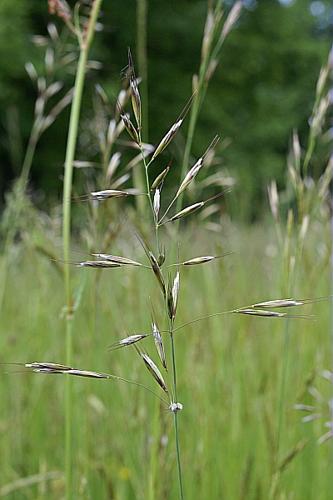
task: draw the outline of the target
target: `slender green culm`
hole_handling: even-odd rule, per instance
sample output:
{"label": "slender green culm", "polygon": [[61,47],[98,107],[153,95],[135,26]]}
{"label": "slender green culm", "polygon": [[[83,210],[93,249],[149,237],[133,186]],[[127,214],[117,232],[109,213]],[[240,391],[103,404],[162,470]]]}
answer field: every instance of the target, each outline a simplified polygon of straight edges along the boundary
{"label": "slender green culm", "polygon": [[[177,412],[174,412],[174,421],[175,437],[176,447],[177,465],[178,473],[179,489],[180,499],[184,500],[184,495],[182,475],[180,452],[179,434],[178,427],[178,416]],[[174,325],[171,325],[170,337],[171,341],[172,370],[173,382],[174,394],[175,402],[178,403],[177,390],[177,386],[176,363],[176,359],[174,337],[172,327]]]}
{"label": "slender green culm", "polygon": [[[78,129],[84,82],[89,50],[91,45],[102,0],[95,0],[92,6],[87,31],[85,37],[80,39],[80,54],[76,73],[73,102],[71,108],[66,150],[63,195],[63,247],[64,269],[64,278],[66,305],[66,364],[70,366],[72,359],[72,324],[73,318],[70,267],[70,244],[71,222],[71,201],[73,170],[73,164],[78,134]],[[66,382],[65,397],[65,465],[66,487],[66,499],[71,500],[74,498],[72,490],[73,486],[72,473],[72,390],[70,377],[68,377]]]}

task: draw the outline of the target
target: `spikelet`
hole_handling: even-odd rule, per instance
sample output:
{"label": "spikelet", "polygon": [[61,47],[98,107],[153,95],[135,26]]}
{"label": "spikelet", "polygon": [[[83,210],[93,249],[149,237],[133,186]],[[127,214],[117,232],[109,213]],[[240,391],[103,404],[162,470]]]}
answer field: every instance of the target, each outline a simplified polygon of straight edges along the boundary
{"label": "spikelet", "polygon": [[256,308],[260,308],[264,309],[269,308],[281,308],[298,306],[306,304],[305,303],[305,301],[300,300],[296,300],[289,298],[285,299],[279,299],[262,302],[254,304],[250,307]]}
{"label": "spikelet", "polygon": [[105,190],[93,192],[90,193],[91,198],[95,200],[102,201],[107,200],[105,199],[116,198],[126,197],[130,194],[126,191],[123,191],[111,189],[107,190]]}
{"label": "spikelet", "polygon": [[116,268],[121,267],[121,264],[114,262],[113,262],[106,260],[98,260],[96,261],[83,261],[75,264],[76,266],[81,267],[104,268]]}
{"label": "spikelet", "polygon": [[125,257],[101,253],[93,253],[92,255],[100,259],[112,262],[119,264],[126,265],[138,266],[142,266],[144,265],[139,262]]}
{"label": "spikelet", "polygon": [[164,296],[166,292],[164,279],[159,265],[157,260],[152,252],[148,250],[148,256],[151,263],[151,266],[154,273],[158,281],[162,291],[162,292]]}
{"label": "spikelet", "polygon": [[198,202],[194,204],[184,208],[169,219],[165,222],[173,222],[173,221],[181,219],[191,214],[192,214],[198,210],[203,206],[204,206],[205,202]]}
{"label": "spikelet", "polygon": [[33,362],[31,363],[25,363],[24,366],[29,369],[36,373],[53,374],[66,374],[76,376],[86,377],[90,378],[107,379],[113,378],[108,374],[91,371],[78,369],[74,368],[64,365],[55,363],[43,362]]}
{"label": "spikelet", "polygon": [[155,191],[153,202],[153,207],[155,219],[157,222],[159,213],[160,207],[160,190],[157,188]]}
{"label": "spikelet", "polygon": [[151,189],[152,190],[159,188],[161,188],[166,177],[170,169],[170,166],[168,165],[155,179],[152,184]]}
{"label": "spikelet", "polygon": [[188,172],[182,182],[176,194],[176,198],[183,192],[196,176],[202,167],[203,163],[203,158],[201,157]]}
{"label": "spikelet", "polygon": [[110,346],[110,349],[113,350],[122,347],[124,347],[132,345],[140,341],[148,336],[147,334],[134,334],[122,339],[121,339]]}
{"label": "spikelet", "polygon": [[173,321],[176,315],[178,302],[180,279],[179,271],[178,270],[174,279],[171,287],[169,283],[168,290],[168,295],[167,299],[168,311],[170,319]]}
{"label": "spikelet", "polygon": [[131,93],[131,99],[132,107],[137,124],[139,131],[141,128],[141,122],[142,118],[141,107],[141,100],[139,91],[137,78],[135,76],[134,66],[130,49],[128,51],[128,64],[130,75],[129,81]]}
{"label": "spikelet", "polygon": [[200,257],[193,258],[183,262],[182,265],[187,266],[199,265],[200,264],[211,262],[211,261],[219,258],[223,256],[202,256]]}
{"label": "spikelet", "polygon": [[148,370],[156,381],[165,392],[168,393],[168,390],[166,384],[160,371],[154,362],[147,354],[142,352],[137,349],[137,351],[142,358]]}
{"label": "spikelet", "polygon": [[155,344],[158,355],[164,368],[167,370],[166,358],[165,353],[162,336],[161,335],[158,327],[156,323],[154,321],[152,324],[152,331]]}
{"label": "spikelet", "polygon": [[261,309],[255,309],[245,308],[243,309],[238,309],[231,311],[234,313],[257,316],[264,317],[285,317],[287,313],[283,313]]}
{"label": "spikelet", "polygon": [[162,139],[156,148],[151,160],[152,161],[167,147],[175,136],[176,134],[183,122],[183,119],[179,119],[178,121],[174,123],[167,133]]}
{"label": "spikelet", "polygon": [[140,143],[140,138],[137,130],[134,125],[131,121],[128,115],[124,113],[121,113],[120,116],[127,131],[130,136],[134,141],[135,143],[139,145]]}

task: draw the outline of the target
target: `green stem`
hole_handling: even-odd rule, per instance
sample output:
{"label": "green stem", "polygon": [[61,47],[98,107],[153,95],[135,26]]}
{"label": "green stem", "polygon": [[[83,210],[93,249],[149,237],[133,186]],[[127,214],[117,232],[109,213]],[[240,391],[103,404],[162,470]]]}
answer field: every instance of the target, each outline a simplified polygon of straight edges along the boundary
{"label": "green stem", "polygon": [[[176,449],[177,463],[178,473],[179,487],[180,499],[183,500],[184,498],[183,487],[182,474],[180,454],[179,436],[178,425],[178,413],[174,411],[174,421],[175,435]],[[172,363],[173,385],[174,398],[174,402],[178,402],[177,391],[177,384],[176,365],[176,361],[175,346],[173,332],[173,325],[170,321],[170,331],[171,347]]]}
{"label": "green stem", "polygon": [[[80,48],[80,54],[76,74],[73,99],[71,109],[67,141],[65,163],[64,185],[63,192],[63,247],[64,269],[64,279],[66,303],[66,364],[70,366],[72,359],[72,322],[73,318],[70,267],[70,244],[71,222],[71,201],[73,170],[73,164],[78,134],[78,128],[87,61],[89,50],[93,37],[96,23],[101,5],[102,0],[95,0],[92,7],[85,39],[81,41]],[[65,455],[66,499],[73,500],[72,483],[72,389],[70,377],[68,377],[66,382],[65,393]]]}

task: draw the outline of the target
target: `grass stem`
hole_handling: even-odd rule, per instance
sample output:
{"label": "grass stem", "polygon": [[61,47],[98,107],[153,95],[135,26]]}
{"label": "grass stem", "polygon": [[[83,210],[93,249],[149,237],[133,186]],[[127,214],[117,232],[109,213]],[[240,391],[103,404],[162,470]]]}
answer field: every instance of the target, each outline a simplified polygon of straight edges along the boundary
{"label": "grass stem", "polygon": [[[183,484],[182,477],[182,472],[180,454],[179,434],[178,427],[178,416],[177,412],[174,412],[174,420],[175,438],[176,448],[177,464],[179,485],[179,489],[180,499],[184,500]],[[174,402],[178,402],[177,389],[176,359],[174,338],[172,328],[173,330],[173,323],[174,322],[170,321],[170,334],[171,346],[172,366],[173,386],[174,398]]]}
{"label": "grass stem", "polygon": [[[73,164],[76,148],[80,113],[84,83],[89,50],[92,40],[102,0],[95,0],[92,7],[85,39],[80,42],[80,54],[76,72],[73,101],[72,101],[68,133],[66,149],[64,181],[63,194],[63,226],[62,230],[63,236],[64,280],[66,304],[66,364],[70,366],[72,359],[72,323],[73,319],[71,282],[70,269],[70,244],[71,222],[71,201],[73,170]],[[69,376],[66,381],[65,398],[65,466],[66,488],[66,499],[69,500],[73,499],[72,462],[72,388]]]}

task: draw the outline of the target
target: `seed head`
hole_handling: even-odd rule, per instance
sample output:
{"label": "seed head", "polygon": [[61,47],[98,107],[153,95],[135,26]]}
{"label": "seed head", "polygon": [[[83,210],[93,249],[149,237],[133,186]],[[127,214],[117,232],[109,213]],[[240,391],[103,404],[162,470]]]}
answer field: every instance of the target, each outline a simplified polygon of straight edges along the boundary
{"label": "seed head", "polygon": [[32,371],[36,373],[55,374],[67,374],[75,376],[87,377],[91,378],[108,379],[113,377],[111,375],[102,373],[78,369],[74,368],[64,365],[55,363],[43,362],[34,362],[30,363],[26,363],[24,367],[32,369]]}
{"label": "seed head", "polygon": [[93,192],[90,193],[91,198],[98,201],[103,201],[110,198],[115,198],[126,197],[130,194],[128,192],[119,190],[109,189],[110,190],[105,190],[101,191]]}
{"label": "seed head", "polygon": [[168,306],[168,310],[169,316],[171,320],[174,320],[177,310],[179,292],[180,278],[179,272],[177,270],[177,273],[174,279],[172,286],[169,286],[168,294],[168,298],[167,302]]}
{"label": "seed head", "polygon": [[285,299],[280,299],[268,301],[263,302],[254,304],[250,307],[256,308],[260,308],[264,309],[269,308],[279,308],[292,307],[297,306],[304,305],[305,302],[300,300],[296,300],[289,298]]}
{"label": "seed head", "polygon": [[196,176],[201,168],[203,164],[203,158],[201,157],[188,172],[182,182],[176,194],[176,198],[177,197],[183,192]]}
{"label": "seed head", "polygon": [[185,266],[191,266],[209,262],[217,258],[218,257],[212,256],[202,256],[200,257],[193,258],[191,259],[183,262],[184,267]]}
{"label": "seed head", "polygon": [[179,219],[183,218],[191,214],[192,214],[198,210],[203,206],[204,206],[205,202],[198,202],[194,204],[184,208],[173,216],[167,221],[165,222],[172,222]]}
{"label": "seed head", "polygon": [[240,314],[257,316],[264,317],[285,317],[287,313],[283,313],[261,309],[255,309],[246,308],[242,309],[237,309],[231,312]]}
{"label": "seed head", "polygon": [[167,133],[163,138],[156,148],[151,160],[152,161],[167,147],[175,136],[181,125],[182,125],[183,119],[180,119],[176,122],[175,122]]}
{"label": "seed head", "polygon": [[163,293],[164,296],[165,294],[165,284],[163,276],[159,265],[155,257],[152,252],[148,250],[148,255],[151,265],[153,271],[158,281],[160,286]]}
{"label": "seed head", "polygon": [[86,261],[80,262],[76,264],[78,267],[84,267],[103,268],[117,268],[123,266],[119,263],[113,262],[106,260],[99,260],[95,261]]}
{"label": "seed head", "polygon": [[170,166],[168,166],[157,176],[152,184],[151,189],[153,190],[159,188],[163,185],[164,180],[168,173],[170,169]]}
{"label": "seed head", "polygon": [[150,357],[146,354],[142,352],[138,351],[144,362],[148,370],[163,390],[168,394],[168,390],[162,375],[160,371],[156,365]]}
{"label": "seed head", "polygon": [[166,358],[165,353],[162,337],[160,333],[159,329],[155,322],[153,322],[152,325],[152,331],[156,348],[163,367],[167,370]]}
{"label": "seed head", "polygon": [[140,143],[140,137],[138,133],[138,132],[133,124],[127,114],[121,113],[120,116],[127,131],[130,136],[135,142],[135,143],[139,145]]}
{"label": "seed head", "polygon": [[153,206],[155,218],[156,222],[158,219],[158,218],[160,207],[160,190],[157,188],[155,191],[153,203]]}
{"label": "seed head", "polygon": [[119,340],[118,342],[114,343],[111,347],[111,349],[116,349],[116,348],[128,346],[136,343],[140,341],[148,336],[147,334],[134,334],[132,335],[127,337]]}
{"label": "seed head", "polygon": [[138,81],[135,75],[134,65],[130,49],[128,51],[128,59],[129,79],[131,94],[131,98],[132,106],[134,114],[139,130],[141,129],[141,100],[139,91],[138,86]]}
{"label": "seed head", "polygon": [[142,266],[142,264],[141,263],[125,257],[112,255],[101,253],[94,253],[93,256],[98,258],[104,260],[119,264],[126,265],[138,266]]}

